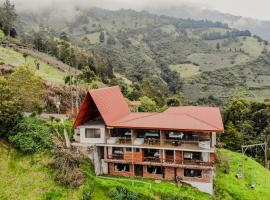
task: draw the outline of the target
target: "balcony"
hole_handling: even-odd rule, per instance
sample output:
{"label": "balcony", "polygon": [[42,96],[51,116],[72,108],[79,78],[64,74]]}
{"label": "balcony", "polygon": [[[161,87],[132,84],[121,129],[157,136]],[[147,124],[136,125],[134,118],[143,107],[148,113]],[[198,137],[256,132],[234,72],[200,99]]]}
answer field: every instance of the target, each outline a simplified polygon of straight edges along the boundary
{"label": "balcony", "polygon": [[127,137],[109,137],[111,138],[107,139],[107,143],[109,144],[113,144],[126,145],[131,145],[132,143],[132,142],[131,138]]}

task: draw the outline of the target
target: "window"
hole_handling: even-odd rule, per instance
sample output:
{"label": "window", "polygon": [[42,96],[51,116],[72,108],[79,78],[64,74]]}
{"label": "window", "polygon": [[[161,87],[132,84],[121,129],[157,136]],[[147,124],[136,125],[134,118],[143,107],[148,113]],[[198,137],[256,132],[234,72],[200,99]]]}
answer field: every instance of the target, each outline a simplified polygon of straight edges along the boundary
{"label": "window", "polygon": [[126,152],[131,152],[132,150],[132,148],[127,147],[126,150]]}
{"label": "window", "polygon": [[134,152],[140,152],[140,149],[138,148],[134,148]]}
{"label": "window", "polygon": [[184,169],[184,176],[189,177],[196,177],[201,178],[202,176],[202,170],[188,169]]}
{"label": "window", "polygon": [[159,166],[147,166],[147,172],[153,174],[163,174],[163,168]]}
{"label": "window", "polygon": [[99,128],[86,128],[85,131],[85,138],[100,138],[101,132]]}
{"label": "window", "polygon": [[129,172],[130,170],[130,165],[128,164],[114,164],[114,167],[115,171],[120,171]]}

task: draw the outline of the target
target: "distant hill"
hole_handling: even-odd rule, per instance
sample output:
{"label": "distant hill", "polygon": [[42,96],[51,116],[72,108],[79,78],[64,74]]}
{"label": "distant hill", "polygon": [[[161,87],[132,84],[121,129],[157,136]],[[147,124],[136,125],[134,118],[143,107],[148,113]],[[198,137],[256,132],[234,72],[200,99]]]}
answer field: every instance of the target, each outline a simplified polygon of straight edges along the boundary
{"label": "distant hill", "polygon": [[230,27],[235,28],[240,30],[244,30],[248,29],[249,30],[254,34],[259,36],[268,41],[270,41],[270,33],[269,35],[270,27],[270,21],[262,20],[255,19],[246,17],[232,15],[230,14],[224,13],[214,10],[204,9],[200,9],[202,8],[192,6],[182,5],[182,6],[170,8],[154,10],[149,10],[152,12],[158,14],[170,16],[180,18],[191,18],[197,20],[204,20],[217,21],[228,24]]}
{"label": "distant hill", "polygon": [[[181,19],[173,17],[155,15],[145,11],[139,12],[132,10],[120,10],[114,11],[95,8],[86,9],[78,8],[68,12],[63,9],[59,10],[52,8],[38,14],[30,13],[20,13],[20,19],[17,25],[20,34],[27,36],[33,31],[41,31],[50,37],[54,37],[62,32],[66,32],[72,43],[87,51],[100,56],[111,63],[114,72],[135,84],[140,84],[146,79],[155,84],[161,93],[176,93],[180,90],[184,92],[187,97],[194,102],[199,100],[201,104],[212,102],[223,103],[234,97],[244,97],[259,100],[270,98],[270,76],[269,71],[270,47],[267,41],[253,35],[247,30],[240,31],[220,22],[213,22],[204,20]],[[238,18],[230,16],[231,20]]]}

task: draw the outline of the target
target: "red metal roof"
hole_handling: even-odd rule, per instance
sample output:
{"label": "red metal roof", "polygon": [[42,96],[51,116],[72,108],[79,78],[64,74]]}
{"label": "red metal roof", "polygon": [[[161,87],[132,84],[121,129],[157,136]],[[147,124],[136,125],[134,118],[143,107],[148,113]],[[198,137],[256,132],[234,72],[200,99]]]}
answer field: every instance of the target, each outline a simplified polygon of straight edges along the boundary
{"label": "red metal roof", "polygon": [[223,132],[224,130],[223,124],[219,108],[215,107],[202,107],[194,106],[172,107],[161,113],[142,112],[136,113],[130,112],[127,104],[118,86],[94,90],[90,90],[84,101],[74,124],[74,127],[80,125],[88,119],[88,111],[90,115],[91,109],[87,108],[87,103],[92,99],[104,121],[106,125],[112,127],[153,129],[172,130],[200,131],[215,132]]}

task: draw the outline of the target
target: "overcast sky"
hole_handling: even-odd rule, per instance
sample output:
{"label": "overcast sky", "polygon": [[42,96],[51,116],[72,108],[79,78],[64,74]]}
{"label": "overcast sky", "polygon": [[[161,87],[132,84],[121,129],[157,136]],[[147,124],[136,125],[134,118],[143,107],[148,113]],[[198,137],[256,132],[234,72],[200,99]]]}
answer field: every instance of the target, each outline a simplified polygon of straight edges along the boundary
{"label": "overcast sky", "polygon": [[166,8],[167,7],[178,6],[182,4],[192,4],[199,7],[218,10],[219,11],[242,16],[255,18],[259,19],[270,20],[270,0],[10,0],[15,3],[18,9],[23,8],[31,8],[37,10],[43,7],[50,5],[57,5],[61,6],[66,5],[74,5],[93,6],[111,9],[128,8],[140,10],[151,7],[151,8],[156,7]]}

